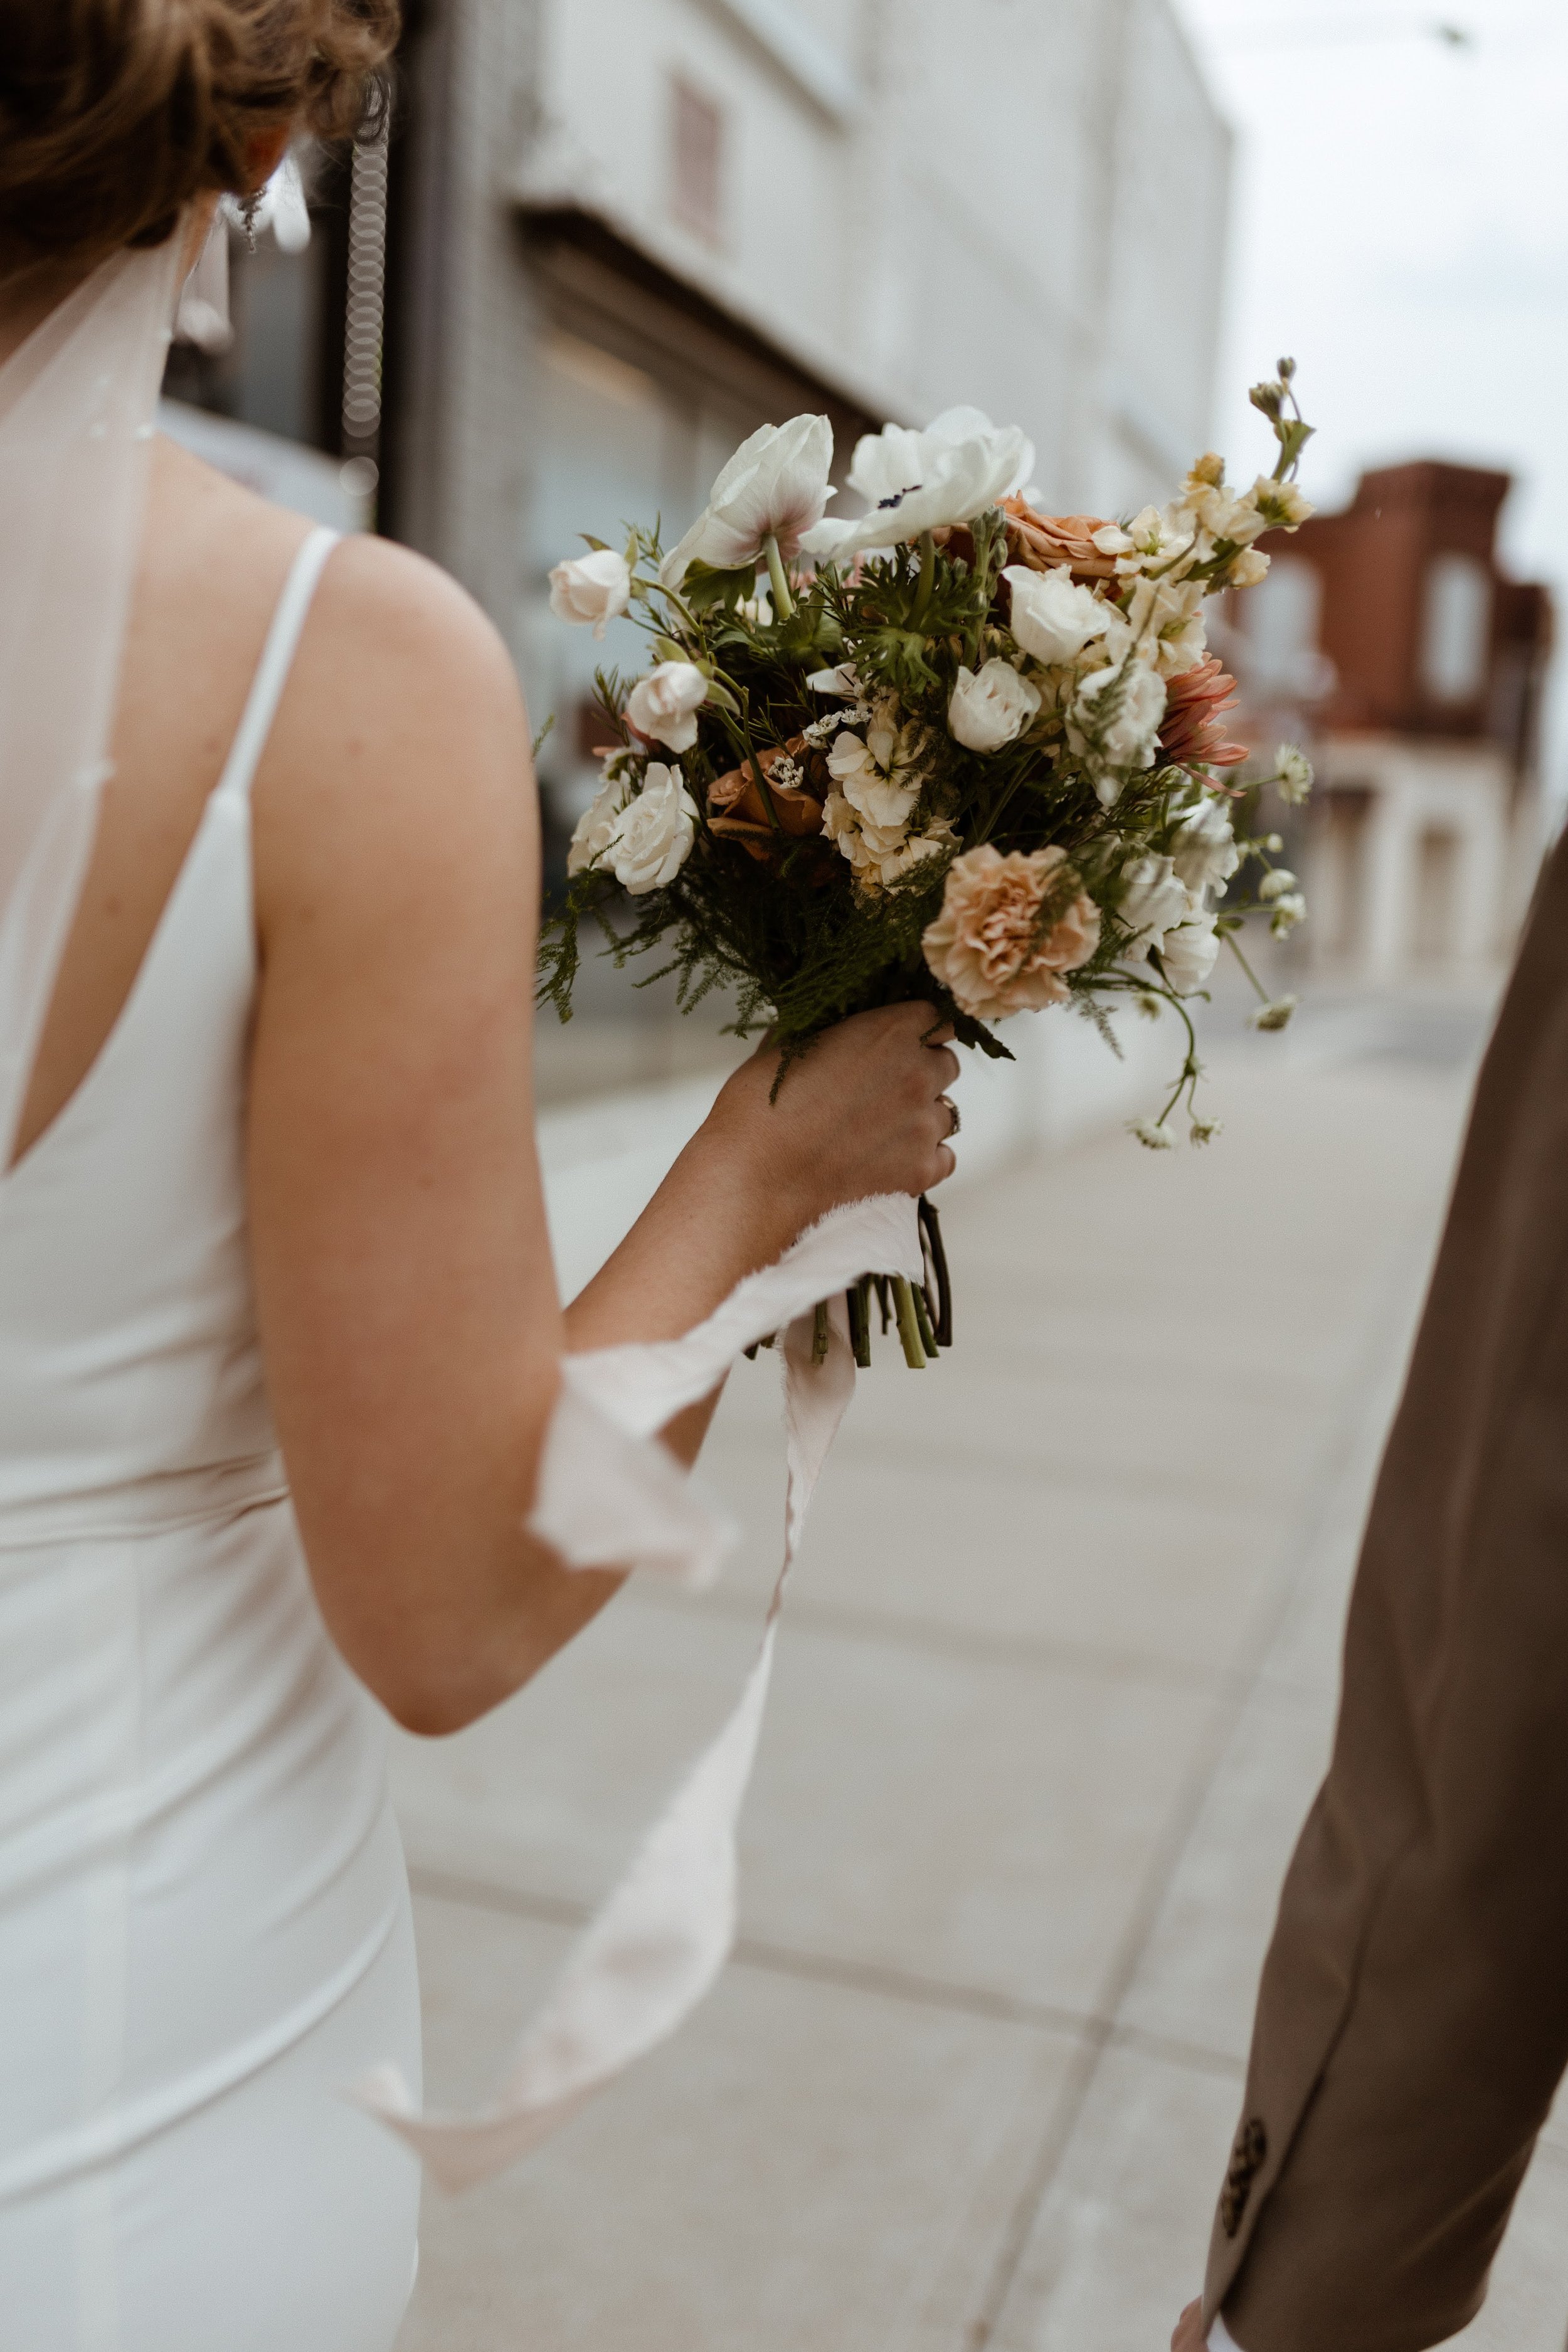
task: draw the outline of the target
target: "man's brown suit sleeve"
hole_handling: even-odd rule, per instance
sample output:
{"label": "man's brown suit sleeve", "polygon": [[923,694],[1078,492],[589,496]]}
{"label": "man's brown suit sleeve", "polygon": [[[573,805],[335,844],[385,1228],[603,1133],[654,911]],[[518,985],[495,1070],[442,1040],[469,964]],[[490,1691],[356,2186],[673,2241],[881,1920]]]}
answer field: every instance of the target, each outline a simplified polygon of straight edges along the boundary
{"label": "man's brown suit sleeve", "polygon": [[1568,2055],[1568,845],[1549,864],[1481,1077],[1445,1235],[1368,1525],[1347,1627],[1342,1705],[1331,1763],[1291,1863],[1262,1980],[1240,2132],[1213,2236],[1205,2300],[1251,2352],[1422,2352],[1464,2327],[1482,2301],[1489,2265]]}

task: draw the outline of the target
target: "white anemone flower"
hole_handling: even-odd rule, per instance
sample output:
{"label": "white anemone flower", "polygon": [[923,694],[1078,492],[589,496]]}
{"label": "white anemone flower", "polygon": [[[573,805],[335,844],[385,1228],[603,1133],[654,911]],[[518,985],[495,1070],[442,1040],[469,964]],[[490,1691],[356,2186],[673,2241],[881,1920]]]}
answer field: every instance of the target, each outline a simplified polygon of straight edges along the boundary
{"label": "white anemone flower", "polygon": [[664,587],[678,591],[689,565],[698,560],[720,569],[738,569],[762,561],[769,539],[775,541],[781,559],[787,562],[798,552],[805,534],[821,519],[833,491],[828,480],[833,445],[831,424],[825,415],[802,415],[779,426],[764,425],[748,438],[728,461],[713,484],[706,509],[660,568]]}
{"label": "white anemone flower", "polygon": [[848,485],[868,501],[868,511],[858,519],[819,521],[801,541],[805,551],[823,561],[842,562],[858,550],[889,548],[941,527],[963,523],[1005,497],[1033,473],[1034,446],[1018,427],[996,428],[979,409],[962,406],[944,411],[922,433],[889,424],[879,435],[863,436],[855,451]]}

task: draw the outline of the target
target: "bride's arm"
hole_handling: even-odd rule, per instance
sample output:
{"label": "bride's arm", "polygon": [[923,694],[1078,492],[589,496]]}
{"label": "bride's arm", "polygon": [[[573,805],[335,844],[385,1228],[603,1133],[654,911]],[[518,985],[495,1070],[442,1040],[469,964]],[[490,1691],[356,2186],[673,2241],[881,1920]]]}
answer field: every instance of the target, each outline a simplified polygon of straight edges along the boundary
{"label": "bride's arm", "polygon": [[[674,1335],[706,1316],[743,1274],[776,1256],[805,1223],[841,1199],[935,1183],[951,1167],[938,1094],[955,1073],[952,1055],[920,1044],[931,1014],[910,1006],[847,1022],[803,1060],[772,1107],[764,1061],[739,1072],[634,1232],[564,1318],[556,1297],[534,1139],[530,1044],[540,852],[524,714],[506,652],[460,590],[415,557],[370,541],[345,543],[329,564],[256,792],[257,893],[263,968],[249,1094],[249,1186],[256,1279],[270,1391],[312,1574],[327,1622],[349,1662],[405,1724],[426,1731],[455,1729],[518,1688],[611,1597],[614,1575],[564,1571],[522,1532],[563,1349]],[[701,1411],[671,1434],[694,1452]]]}

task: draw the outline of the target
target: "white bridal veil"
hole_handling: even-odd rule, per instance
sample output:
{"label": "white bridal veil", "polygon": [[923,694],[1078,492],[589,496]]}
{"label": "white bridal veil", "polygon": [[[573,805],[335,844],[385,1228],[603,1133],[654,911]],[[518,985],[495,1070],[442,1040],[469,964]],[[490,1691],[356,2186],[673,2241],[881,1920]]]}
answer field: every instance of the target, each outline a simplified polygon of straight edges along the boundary
{"label": "white bridal veil", "polygon": [[0,369],[0,1169],[8,1163],[37,1044],[88,864],[107,758],[128,609],[140,542],[152,424],[168,343],[181,243],[177,236],[157,249],[117,254],[74,289]]}

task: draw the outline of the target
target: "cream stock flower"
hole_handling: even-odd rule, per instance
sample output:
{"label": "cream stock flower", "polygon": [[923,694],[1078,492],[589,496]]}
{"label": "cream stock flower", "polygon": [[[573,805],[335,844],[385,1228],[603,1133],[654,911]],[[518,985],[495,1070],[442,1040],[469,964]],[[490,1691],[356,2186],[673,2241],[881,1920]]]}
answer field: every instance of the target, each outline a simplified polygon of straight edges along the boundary
{"label": "cream stock flower", "polygon": [[1144,658],[1152,660],[1163,677],[1171,677],[1191,668],[1205,657],[1207,646],[1204,609],[1205,591],[1203,582],[1158,582],[1143,576],[1137,581],[1126,615]]}
{"label": "cream stock flower", "polygon": [[698,727],[695,714],[707,698],[709,680],[694,664],[677,661],[662,662],[633,687],[625,709],[629,723],[641,734],[679,753],[690,749],[697,740]]}
{"label": "cream stock flower", "polygon": [[616,816],[602,859],[629,895],[639,896],[668,886],[690,853],[695,840],[699,813],[678,769],[652,762],[646,772],[642,789]]}
{"label": "cream stock flower", "polygon": [[608,622],[626,611],[630,601],[631,573],[624,558],[613,550],[600,549],[557,564],[550,572],[550,610],[558,616],[574,624],[593,624],[595,639],[604,639]]}
{"label": "cream stock flower", "polygon": [[1181,996],[1201,988],[1210,976],[1221,945],[1215,928],[1215,917],[1212,912],[1200,910],[1163,934],[1159,945],[1162,967],[1171,988]]}
{"label": "cream stock flower", "polygon": [[1106,634],[1114,617],[1114,608],[1086,586],[1075,583],[1065,567],[1040,572],[1021,565],[1008,565],[1000,575],[1011,593],[1011,631],[1021,649],[1047,667],[1072,661],[1090,641]]}
{"label": "cream stock flower", "polygon": [[919,778],[899,763],[896,737],[890,744],[885,733],[874,725],[867,730],[869,740],[849,730],[840,730],[827,753],[827,765],[838,791],[859,817],[880,829],[903,828],[907,824],[920,790]]}
{"label": "cream stock flower", "polygon": [[[1144,663],[1127,658],[1092,674],[1080,683],[1068,723],[1068,747],[1098,768],[1097,789],[1107,805],[1117,797],[1116,775],[1145,771],[1152,764],[1160,723],[1167,705],[1165,682]],[[1107,719],[1101,706],[1109,701],[1115,703],[1114,715]]]}
{"label": "cream stock flower", "polygon": [[1122,873],[1123,891],[1115,911],[1134,935],[1122,953],[1124,961],[1134,963],[1146,960],[1150,948],[1159,946],[1165,933],[1184,922],[1194,909],[1189,892],[1175,871],[1173,857],[1151,853],[1129,863]]}
{"label": "cream stock flower", "polygon": [[618,764],[612,761],[612,772],[608,772],[588,809],[580,817],[572,836],[567,857],[567,874],[573,877],[602,861],[615,834],[616,826],[626,795],[626,786]]}
{"label": "cream stock flower", "polygon": [[1038,713],[1041,698],[1039,689],[1026,680],[1006,660],[995,656],[986,661],[977,674],[962,666],[949,704],[949,727],[954,738],[967,748],[982,754],[993,752],[1013,741]]}
{"label": "cream stock flower", "polygon": [[857,551],[889,548],[941,527],[964,523],[999,501],[1034,470],[1034,446],[1017,427],[998,428],[978,409],[955,406],[937,417],[922,433],[891,425],[857,443],[848,486],[868,501],[868,511],[858,520],[830,519],[816,524],[801,541],[804,550],[822,561],[840,562]]}
{"label": "cream stock flower", "polygon": [[1226,804],[1211,795],[1206,795],[1181,819],[1172,853],[1174,871],[1187,889],[1199,898],[1207,888],[1217,888],[1236,872],[1241,860]]}
{"label": "cream stock flower", "polygon": [[1272,560],[1268,553],[1253,546],[1241,551],[1233,560],[1226,575],[1229,584],[1239,591],[1258,586],[1268,575]]}
{"label": "cream stock flower", "polygon": [[987,844],[959,856],[948,872],[941,912],[921,936],[926,964],[963,1011],[985,1022],[1065,1000],[1070,992],[1063,975],[1089,961],[1100,942],[1100,916],[1091,898],[1079,891],[1043,936],[1038,936],[1040,910],[1054,889],[1074,882],[1060,846],[1003,855]]}
{"label": "cream stock flower", "polygon": [[691,562],[700,561],[720,569],[736,569],[760,562],[767,538],[773,538],[785,562],[796,554],[810,526],[818,522],[833,492],[828,481],[834,439],[827,417],[803,414],[781,426],[762,425],[732,456],[715,480],[704,512],[660,567],[660,579],[666,588],[678,591]]}
{"label": "cream stock flower", "polygon": [[1275,480],[1271,478],[1258,477],[1249,495],[1250,501],[1267,527],[1294,530],[1315,512],[1314,506],[1303,495],[1294,482]]}

